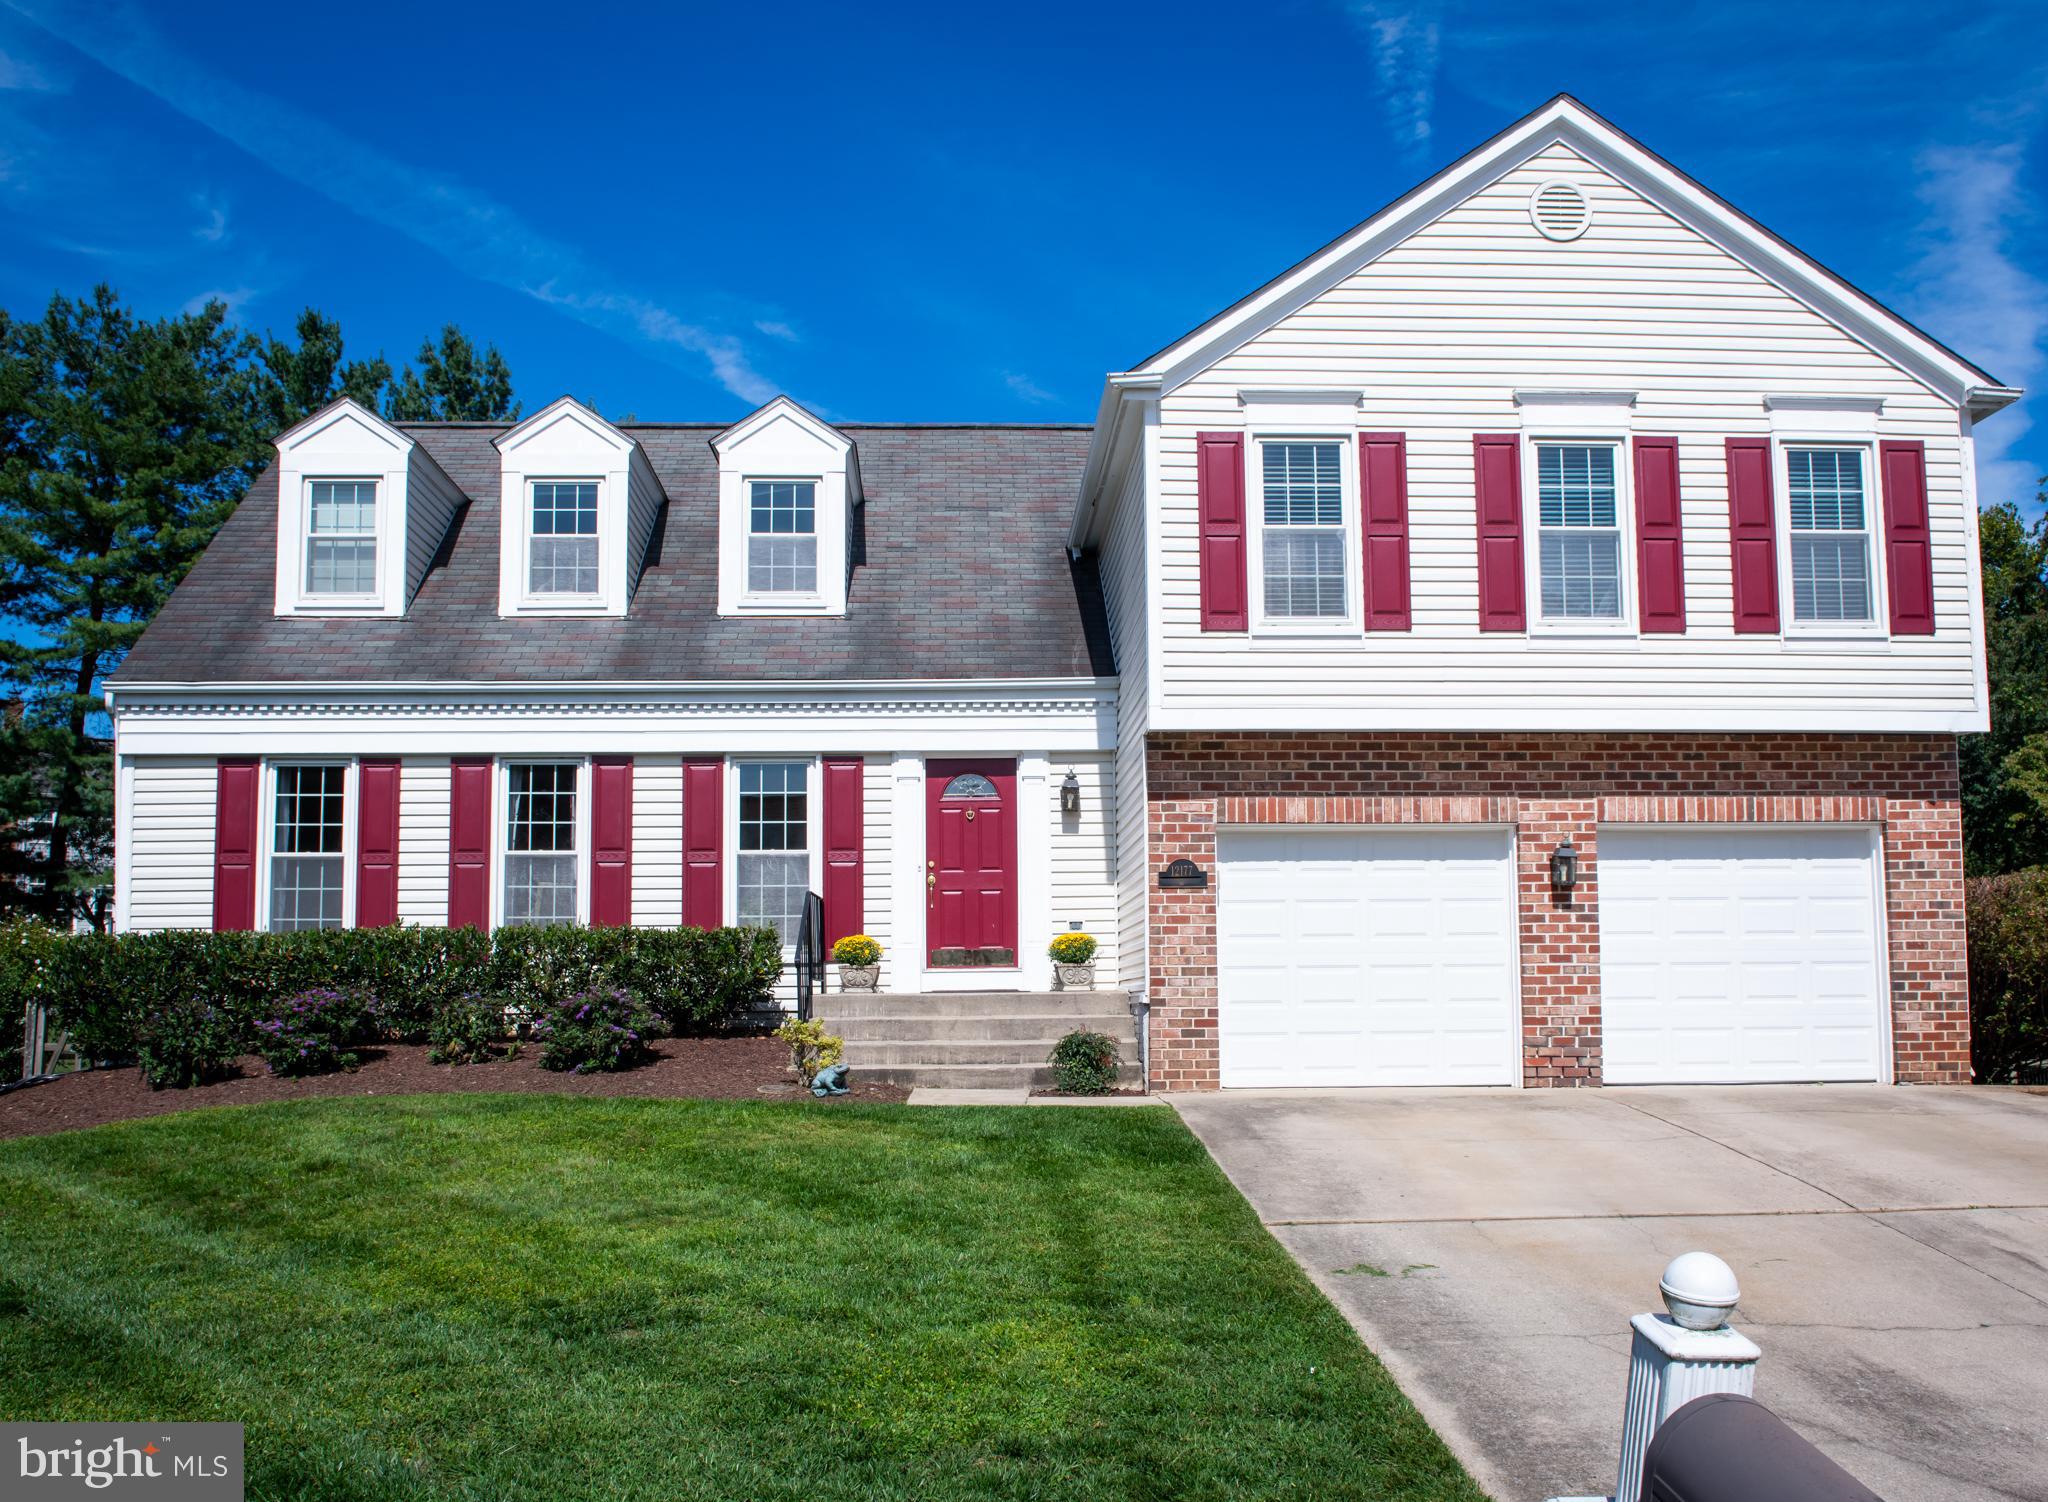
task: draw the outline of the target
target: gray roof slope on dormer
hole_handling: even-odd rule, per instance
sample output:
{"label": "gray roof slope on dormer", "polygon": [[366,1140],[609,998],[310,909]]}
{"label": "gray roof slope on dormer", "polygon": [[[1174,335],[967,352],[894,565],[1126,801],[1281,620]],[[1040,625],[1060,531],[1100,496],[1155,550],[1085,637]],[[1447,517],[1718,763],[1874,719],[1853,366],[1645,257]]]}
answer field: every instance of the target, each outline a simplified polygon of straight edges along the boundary
{"label": "gray roof slope on dormer", "polygon": [[1093,559],[1070,564],[1063,542],[1091,430],[1078,426],[842,425],[858,445],[867,499],[856,524],[856,565],[844,618],[733,619],[716,616],[716,463],[707,443],[724,425],[620,424],[642,444],[670,498],[625,619],[499,618],[499,424],[402,424],[469,498],[406,615],[397,619],[275,617],[276,469],[261,476],[112,679],[116,686],[152,683],[632,682],[1003,679],[1102,676],[1114,671]]}

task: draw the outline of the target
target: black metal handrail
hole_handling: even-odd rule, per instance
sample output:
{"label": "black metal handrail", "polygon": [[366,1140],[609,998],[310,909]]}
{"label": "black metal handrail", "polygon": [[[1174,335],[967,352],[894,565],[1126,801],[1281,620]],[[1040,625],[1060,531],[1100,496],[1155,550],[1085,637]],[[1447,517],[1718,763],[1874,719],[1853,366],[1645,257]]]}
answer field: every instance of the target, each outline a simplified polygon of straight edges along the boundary
{"label": "black metal handrail", "polygon": [[824,916],[821,896],[807,891],[798,928],[793,965],[797,994],[797,1013],[800,1020],[810,1021],[814,993],[823,974],[824,960]]}

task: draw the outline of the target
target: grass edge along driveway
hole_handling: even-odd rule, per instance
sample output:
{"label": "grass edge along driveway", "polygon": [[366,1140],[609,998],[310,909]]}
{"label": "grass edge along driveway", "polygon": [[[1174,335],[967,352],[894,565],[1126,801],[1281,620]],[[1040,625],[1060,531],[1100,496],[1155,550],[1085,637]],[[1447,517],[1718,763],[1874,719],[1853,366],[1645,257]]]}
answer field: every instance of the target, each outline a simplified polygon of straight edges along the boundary
{"label": "grass edge along driveway", "polygon": [[250,1498],[366,1499],[787,1498],[1477,1498],[1481,1495],[1341,1317],[1306,1279],[1171,1111],[929,1109],[487,1095],[328,1100],[186,1113],[0,1145],[0,1417],[11,1419],[223,1419],[246,1423]]}

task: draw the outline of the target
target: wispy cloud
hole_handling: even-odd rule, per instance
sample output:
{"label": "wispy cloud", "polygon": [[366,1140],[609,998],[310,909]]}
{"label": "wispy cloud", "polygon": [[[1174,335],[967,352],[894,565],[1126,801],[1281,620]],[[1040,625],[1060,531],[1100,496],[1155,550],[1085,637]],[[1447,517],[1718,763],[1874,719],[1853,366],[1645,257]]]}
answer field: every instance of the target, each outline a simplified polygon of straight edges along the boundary
{"label": "wispy cloud", "polygon": [[183,304],[182,311],[188,314],[199,312],[210,302],[219,302],[225,305],[230,315],[237,315],[260,295],[259,290],[248,286],[240,286],[230,289],[213,289],[194,295]]}
{"label": "wispy cloud", "polygon": [[755,320],[754,325],[755,329],[765,336],[790,343],[800,342],[798,333],[789,323],[778,320]]}
{"label": "wispy cloud", "polygon": [[[1932,332],[2005,383],[2038,389],[2048,371],[2048,283],[2027,270],[2015,256],[2020,237],[2038,235],[2042,215],[2023,185],[2024,152],[2018,142],[1930,147],[1918,156],[1919,197],[1926,211],[1919,229],[1925,248],[1913,271],[1910,313]],[[2003,412],[1981,430],[1978,441],[1979,499],[1988,504],[2010,499],[2031,504],[2040,476],[2036,464],[2007,456],[2032,424],[2023,406]]]}
{"label": "wispy cloud", "polygon": [[1400,5],[1376,0],[1351,0],[1344,8],[1371,50],[1383,116],[1396,147],[1412,162],[1424,157],[1431,141],[1442,29],[1440,5],[1431,3]]}
{"label": "wispy cloud", "polygon": [[0,91],[45,92],[62,92],[67,86],[66,82],[56,78],[43,66],[5,51],[0,51]]}
{"label": "wispy cloud", "polygon": [[1007,371],[1003,373],[1003,381],[1013,395],[1030,404],[1041,405],[1057,403],[1062,399],[1055,393],[1040,385],[1027,374]]}
{"label": "wispy cloud", "polygon": [[229,234],[229,220],[225,208],[205,194],[196,194],[192,202],[202,218],[193,231],[194,238],[206,243],[217,244],[224,240]]}
{"label": "wispy cloud", "polygon": [[740,340],[694,323],[590,264],[581,251],[545,236],[508,206],[452,178],[404,163],[282,102],[219,76],[167,43],[139,12],[123,4],[42,0],[0,0],[18,14],[291,180],[430,249],[468,275],[527,294],[601,330],[701,356],[715,379],[731,393],[756,404],[778,389],[754,369]]}

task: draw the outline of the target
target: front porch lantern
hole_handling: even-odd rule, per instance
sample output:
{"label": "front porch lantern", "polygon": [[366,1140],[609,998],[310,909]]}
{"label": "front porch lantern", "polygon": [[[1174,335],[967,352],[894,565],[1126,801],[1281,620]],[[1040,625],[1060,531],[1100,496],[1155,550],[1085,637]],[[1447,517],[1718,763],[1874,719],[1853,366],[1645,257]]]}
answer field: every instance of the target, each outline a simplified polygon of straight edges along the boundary
{"label": "front porch lantern", "polygon": [[1550,878],[1554,888],[1568,894],[1575,886],[1578,876],[1578,855],[1572,843],[1568,839],[1554,851],[1550,861]]}
{"label": "front porch lantern", "polygon": [[1081,789],[1075,772],[1070,769],[1066,775],[1060,787],[1060,806],[1062,814],[1071,815],[1078,815],[1081,809]]}

